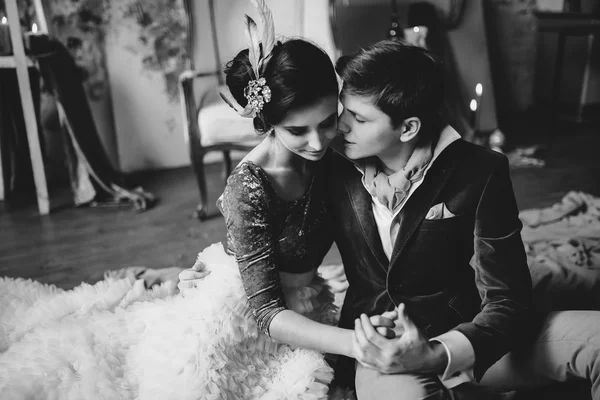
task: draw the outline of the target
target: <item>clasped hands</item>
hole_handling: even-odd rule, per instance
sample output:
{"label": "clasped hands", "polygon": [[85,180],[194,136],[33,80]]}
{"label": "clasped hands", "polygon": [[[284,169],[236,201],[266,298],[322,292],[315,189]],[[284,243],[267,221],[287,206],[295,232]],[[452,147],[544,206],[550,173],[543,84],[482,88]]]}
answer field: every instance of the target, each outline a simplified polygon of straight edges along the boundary
{"label": "clasped hands", "polygon": [[395,374],[408,373],[413,374],[440,373],[447,363],[447,356],[442,344],[435,341],[431,341],[423,334],[406,313],[404,304],[400,304],[398,307],[379,316],[368,317],[364,314],[355,320],[354,327],[353,348],[354,358],[365,367],[376,370],[385,374]]}
{"label": "clasped hands", "polygon": [[[378,371],[385,374],[412,373],[440,373],[447,363],[447,356],[441,342],[429,341],[413,322],[406,313],[404,304],[400,304],[396,309],[369,317],[364,314],[355,320],[352,342],[352,354],[357,361],[364,366]],[[180,273],[178,287],[184,297],[186,291],[195,288],[198,282],[205,278],[210,272],[202,261],[198,260],[191,268],[185,270]]]}

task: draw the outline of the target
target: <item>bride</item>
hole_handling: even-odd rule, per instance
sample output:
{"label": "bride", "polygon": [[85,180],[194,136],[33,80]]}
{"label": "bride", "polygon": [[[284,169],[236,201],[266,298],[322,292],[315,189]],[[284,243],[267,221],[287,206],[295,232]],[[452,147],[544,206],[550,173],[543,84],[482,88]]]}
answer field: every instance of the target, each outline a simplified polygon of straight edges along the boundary
{"label": "bride", "polygon": [[[0,279],[0,307],[2,322],[0,330],[0,399],[326,399],[333,373],[323,354],[353,356],[353,331],[335,327],[337,312],[331,291],[316,271],[334,241],[326,203],[325,170],[328,158],[328,145],[337,133],[338,84],[330,58],[314,44],[297,38],[276,43],[271,14],[263,1],[255,1],[264,24],[262,44],[258,44],[256,24],[247,16],[246,27],[250,45],[227,64],[224,100],[243,117],[253,118],[255,129],[265,139],[244,158],[230,176],[218,205],[227,225],[227,254],[219,243],[211,246],[199,254],[198,261],[209,275],[184,297],[176,293],[175,282],[145,291],[142,281],[108,279],[93,286],[83,285],[69,292],[27,280]],[[372,323],[391,335],[392,314],[372,318]]]}

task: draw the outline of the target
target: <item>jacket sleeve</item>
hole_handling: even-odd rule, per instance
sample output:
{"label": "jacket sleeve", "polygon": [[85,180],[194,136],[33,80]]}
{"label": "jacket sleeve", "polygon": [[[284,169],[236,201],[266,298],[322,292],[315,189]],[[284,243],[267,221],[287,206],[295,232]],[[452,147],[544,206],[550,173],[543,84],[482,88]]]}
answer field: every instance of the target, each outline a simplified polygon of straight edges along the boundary
{"label": "jacket sleeve", "polygon": [[521,234],[522,223],[519,219],[516,201],[509,174],[508,160],[502,156],[502,160],[490,174],[482,192],[475,214],[474,237],[474,254],[471,260],[471,265],[474,269],[477,288],[482,301],[481,310],[471,322],[461,324],[455,328],[466,336],[472,344],[475,354],[474,377],[478,382],[487,369],[514,347],[525,342],[533,328],[532,293],[532,284]]}

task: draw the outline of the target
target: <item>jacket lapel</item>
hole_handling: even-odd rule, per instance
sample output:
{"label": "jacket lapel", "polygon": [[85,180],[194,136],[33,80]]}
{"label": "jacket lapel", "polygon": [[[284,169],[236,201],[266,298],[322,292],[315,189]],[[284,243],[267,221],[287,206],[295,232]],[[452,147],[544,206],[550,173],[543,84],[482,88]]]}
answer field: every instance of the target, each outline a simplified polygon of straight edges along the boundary
{"label": "jacket lapel", "polygon": [[375,256],[380,267],[386,272],[389,261],[383,249],[372,210],[372,200],[371,196],[364,187],[357,174],[359,174],[356,170],[356,174],[348,174],[346,177],[346,187],[350,201],[357,218],[362,234],[366,241],[371,251]]}
{"label": "jacket lapel", "polygon": [[398,215],[400,225],[389,266],[392,267],[404,249],[407,243],[424,219],[427,213],[442,190],[461,159],[460,153],[463,146],[462,140],[457,140],[447,147],[434,162],[427,174],[425,179],[419,188],[414,192]]}

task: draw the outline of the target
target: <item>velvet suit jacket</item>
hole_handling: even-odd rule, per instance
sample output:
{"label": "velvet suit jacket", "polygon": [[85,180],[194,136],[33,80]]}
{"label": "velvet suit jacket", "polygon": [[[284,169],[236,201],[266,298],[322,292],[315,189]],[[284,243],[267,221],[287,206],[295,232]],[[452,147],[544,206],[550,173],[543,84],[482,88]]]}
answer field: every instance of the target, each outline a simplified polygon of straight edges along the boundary
{"label": "velvet suit jacket", "polygon": [[[462,332],[472,344],[475,354],[474,376],[478,381],[489,367],[510,350],[530,337],[533,327],[531,279],[520,234],[521,227],[506,156],[458,139],[447,147],[433,163],[420,187],[413,193],[399,214],[400,226],[390,261],[384,253],[372,209],[372,198],[361,182],[362,175],[351,162],[336,153],[331,158],[328,190],[336,229],[335,238],[350,285],[342,309],[340,326],[353,329],[355,319],[362,313],[375,316],[404,302],[408,314],[425,334],[432,337],[453,329]],[[425,220],[426,211],[442,201],[456,217],[437,220]],[[346,365],[346,373],[354,368]]]}

